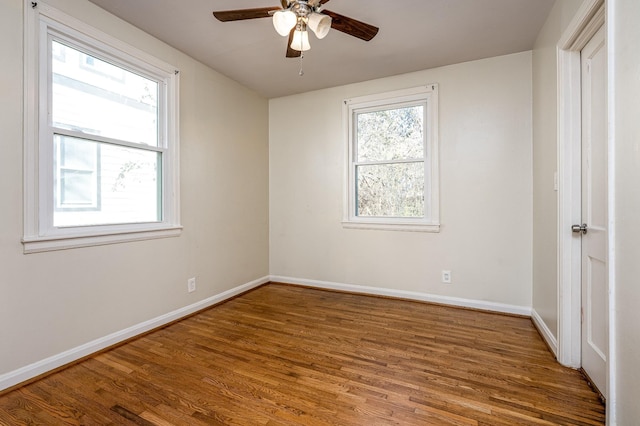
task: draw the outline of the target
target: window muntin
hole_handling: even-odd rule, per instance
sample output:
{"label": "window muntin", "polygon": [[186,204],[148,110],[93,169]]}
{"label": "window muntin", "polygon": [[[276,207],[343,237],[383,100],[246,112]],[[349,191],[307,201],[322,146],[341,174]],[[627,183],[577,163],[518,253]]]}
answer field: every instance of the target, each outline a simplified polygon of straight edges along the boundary
{"label": "window muntin", "polygon": [[378,229],[415,230],[437,232],[439,228],[437,97],[437,85],[432,85],[346,100],[344,110],[348,160],[346,177],[344,226],[348,227]]}
{"label": "window muntin", "polygon": [[23,240],[26,253],[179,235],[181,227],[179,221],[178,71],[173,67],[39,1],[25,16],[25,118],[25,234]]}

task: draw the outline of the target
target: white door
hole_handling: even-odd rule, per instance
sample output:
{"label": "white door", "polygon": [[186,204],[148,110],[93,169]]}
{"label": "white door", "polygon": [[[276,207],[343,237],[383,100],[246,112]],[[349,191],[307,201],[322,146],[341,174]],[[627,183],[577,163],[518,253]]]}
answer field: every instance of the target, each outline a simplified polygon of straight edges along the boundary
{"label": "white door", "polygon": [[606,397],[608,342],[608,262],[607,255],[608,227],[608,183],[607,102],[607,54],[603,27],[601,28],[584,48],[581,52],[582,76],[582,222],[583,228],[578,233],[582,239],[582,367],[602,394]]}

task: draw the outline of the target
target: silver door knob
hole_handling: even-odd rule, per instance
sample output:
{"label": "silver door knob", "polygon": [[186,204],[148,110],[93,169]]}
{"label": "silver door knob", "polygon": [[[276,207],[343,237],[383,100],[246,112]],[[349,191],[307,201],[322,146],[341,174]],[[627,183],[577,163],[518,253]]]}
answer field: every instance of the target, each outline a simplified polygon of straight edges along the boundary
{"label": "silver door knob", "polygon": [[583,232],[581,233],[583,234],[587,234],[587,225],[588,224],[584,223],[581,225],[572,225],[571,230],[572,228],[572,232],[577,233]]}

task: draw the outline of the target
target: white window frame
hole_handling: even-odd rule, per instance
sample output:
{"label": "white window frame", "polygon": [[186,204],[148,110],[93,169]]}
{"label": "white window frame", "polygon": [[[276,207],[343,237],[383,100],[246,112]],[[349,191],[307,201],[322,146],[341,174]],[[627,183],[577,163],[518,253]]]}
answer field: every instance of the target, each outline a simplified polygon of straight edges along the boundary
{"label": "white window frame", "polygon": [[[438,103],[438,85],[434,83],[423,86],[348,99],[343,101],[343,115],[344,137],[346,148],[346,161],[344,185],[343,218],[343,227],[347,228],[428,232],[440,232],[439,203]],[[360,111],[388,109],[393,107],[420,103],[425,105],[425,155],[424,159],[425,173],[425,216],[420,218],[390,217],[364,217],[356,215],[356,164],[356,140],[357,124],[355,118]]]}
{"label": "white window frame", "polygon": [[[24,43],[25,48],[24,85],[24,235],[22,240],[25,253],[38,252],[176,236],[181,234],[179,184],[179,73],[176,68],[42,2],[33,3],[25,2]],[[162,152],[162,218],[158,222],[68,227],[53,227],[54,205],[53,164],[55,155],[49,133],[50,88],[48,83],[49,63],[47,43],[50,31],[61,34],[68,38],[90,46],[105,57],[111,58],[133,70],[140,70],[160,81],[159,123],[159,137],[158,150]]]}

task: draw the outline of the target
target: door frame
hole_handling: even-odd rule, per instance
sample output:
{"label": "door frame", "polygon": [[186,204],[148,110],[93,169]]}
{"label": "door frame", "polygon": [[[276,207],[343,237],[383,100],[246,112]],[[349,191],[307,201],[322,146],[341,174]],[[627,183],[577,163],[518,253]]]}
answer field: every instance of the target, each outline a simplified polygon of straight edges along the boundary
{"label": "door frame", "polygon": [[576,368],[581,367],[581,240],[573,236],[571,225],[581,223],[581,72],[580,51],[605,22],[604,0],[589,0],[583,4],[558,43],[558,220],[558,359],[561,364]]}
{"label": "door frame", "polygon": [[[581,69],[580,52],[587,43],[606,22],[606,9],[605,0],[586,0],[582,5],[565,31],[557,44],[558,74],[558,165],[558,221],[557,225],[558,249],[558,331],[558,348],[557,359],[561,364],[575,368],[581,368],[581,239],[573,236],[571,225],[581,223]],[[615,401],[613,381],[614,355],[615,348],[612,342],[615,324],[612,320],[614,309],[614,298],[612,294],[614,287],[614,222],[613,184],[614,172],[611,129],[609,130],[608,143],[609,158],[608,163],[608,199],[609,243],[608,254],[609,302],[609,352],[607,356],[607,384],[608,404]],[[605,27],[608,51],[610,52],[610,31]],[[608,60],[609,75],[611,75],[611,61],[609,55]],[[610,122],[612,113],[610,107],[607,118]],[[608,86],[609,100],[611,95],[609,81]]]}

